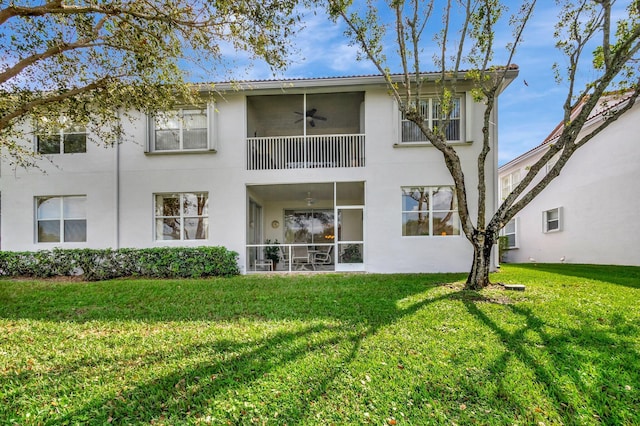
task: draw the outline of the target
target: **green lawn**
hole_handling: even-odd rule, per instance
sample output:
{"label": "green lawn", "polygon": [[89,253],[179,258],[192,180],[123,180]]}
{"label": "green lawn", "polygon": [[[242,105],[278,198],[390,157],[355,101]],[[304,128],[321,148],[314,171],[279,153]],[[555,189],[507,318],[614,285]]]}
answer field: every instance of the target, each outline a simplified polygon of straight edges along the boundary
{"label": "green lawn", "polygon": [[0,424],[365,424],[593,424],[640,425],[640,268],[573,265],[506,265],[492,279],[497,282],[526,284],[526,292],[508,292],[496,287],[478,292],[461,291],[464,275],[387,275],[245,276],[226,279],[188,280],[118,280],[98,283],[0,280]]}

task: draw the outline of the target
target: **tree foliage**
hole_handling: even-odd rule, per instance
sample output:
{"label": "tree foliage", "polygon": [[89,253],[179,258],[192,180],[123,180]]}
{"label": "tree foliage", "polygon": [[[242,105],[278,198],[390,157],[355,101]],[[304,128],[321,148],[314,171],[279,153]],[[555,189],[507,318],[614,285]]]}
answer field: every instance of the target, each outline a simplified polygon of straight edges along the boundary
{"label": "tree foliage", "polygon": [[[527,174],[493,214],[488,212],[487,177],[489,153],[494,149],[490,128],[496,98],[504,86],[514,65],[517,49],[523,41],[523,34],[536,8],[536,0],[524,0],[517,3],[494,0],[425,1],[419,0],[368,1],[365,6],[342,0],[329,0],[329,10],[334,18],[343,20],[347,26],[346,35],[361,49],[362,57],[372,62],[386,77],[389,89],[403,115],[418,126],[428,141],[443,154],[444,161],[455,184],[462,230],[474,249],[474,257],[467,283],[468,288],[481,288],[489,284],[490,257],[500,229],[547,186],[560,172],[573,153],[616,120],[634,105],[640,90],[638,55],[640,44],[640,0],[627,1],[624,17],[613,13],[614,0],[558,1],[558,19],[555,27],[556,47],[566,56],[566,67],[554,65],[557,81],[563,81],[568,89],[563,107],[563,126],[557,140]],[[482,148],[478,154],[476,168],[478,187],[472,189],[467,185],[463,165],[454,146],[447,143],[445,132],[451,115],[453,94],[462,80],[472,80],[474,99],[484,104]],[[425,86],[432,88],[435,84],[445,116],[439,128],[429,128],[417,105]],[[605,120],[585,133],[580,131],[603,95],[615,90],[625,94],[625,101],[620,107],[612,109]],[[511,27],[512,37],[503,50],[496,46],[497,28]],[[559,159],[548,174],[533,185],[534,179],[554,155],[559,155]],[[478,207],[475,215],[469,210],[469,191],[477,191]],[[584,84],[578,81],[579,70],[592,68],[593,78]],[[400,63],[400,71],[397,75],[390,71],[389,62]],[[424,52],[429,47],[433,47],[433,58],[425,61]],[[430,80],[424,77],[433,75],[435,65],[438,77]],[[384,47],[392,38],[394,48],[390,50]],[[386,54],[393,54],[392,61],[388,62]],[[493,63],[499,53],[500,64]],[[423,67],[424,62],[429,64],[430,70]]]}
{"label": "tree foliage", "polygon": [[210,70],[214,79],[224,68],[220,66],[224,48],[247,52],[255,58],[261,58],[274,68],[281,68],[285,63],[288,46],[287,42],[299,21],[294,9],[297,0],[194,0],[46,0],[42,2],[30,0],[0,0],[0,123],[0,143],[18,164],[28,164],[33,155],[18,143],[27,119],[33,118],[37,126],[47,128],[61,127],[70,122],[90,125],[92,130],[104,143],[114,143],[121,132],[116,114],[134,110],[160,110],[176,99],[189,100],[194,94],[194,87],[185,84],[184,64],[188,60],[193,67],[200,66]]}

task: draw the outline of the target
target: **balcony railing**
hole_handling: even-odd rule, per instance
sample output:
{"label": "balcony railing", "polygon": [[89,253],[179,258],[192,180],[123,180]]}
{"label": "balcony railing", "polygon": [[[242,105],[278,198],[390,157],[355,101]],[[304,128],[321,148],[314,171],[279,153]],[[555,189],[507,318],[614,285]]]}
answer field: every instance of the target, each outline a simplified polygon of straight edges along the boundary
{"label": "balcony railing", "polygon": [[247,138],[247,170],[270,170],[308,168],[365,167],[365,134],[350,134],[348,135],[331,135],[264,137]]}

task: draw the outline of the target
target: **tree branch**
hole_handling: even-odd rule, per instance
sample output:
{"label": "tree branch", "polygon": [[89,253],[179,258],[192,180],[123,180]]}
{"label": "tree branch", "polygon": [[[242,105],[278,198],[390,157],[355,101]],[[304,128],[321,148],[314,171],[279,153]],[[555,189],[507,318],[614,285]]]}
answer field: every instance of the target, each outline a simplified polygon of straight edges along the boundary
{"label": "tree branch", "polygon": [[[602,124],[584,136],[577,142],[570,145],[560,142],[557,144],[552,144],[547,152],[531,168],[526,176],[514,190],[505,200],[496,213],[496,217],[502,225],[510,220],[523,208],[541,192],[547,187],[552,180],[559,175],[571,155],[579,148],[583,146],[620,118],[624,114],[634,106],[637,99],[640,94],[640,79],[635,86],[635,89],[623,100],[624,104],[622,107],[613,109],[607,112],[602,113],[604,120]],[[547,175],[521,198],[514,202],[516,199],[529,185],[544,165],[546,165],[551,158],[562,150],[561,158],[556,162]],[[581,127],[585,126],[586,119]],[[522,185],[522,189],[518,188]]]}
{"label": "tree branch", "polygon": [[[43,5],[30,7],[10,5],[4,9],[0,10],[0,25],[4,24],[8,19],[15,17],[34,17],[50,15],[59,15],[102,14],[109,16],[126,15],[131,16],[146,21],[157,21],[173,23],[182,26],[186,26],[194,28],[201,27],[206,27],[214,23],[213,18],[209,17],[203,20],[193,20],[180,18],[166,13],[166,11],[158,8],[152,3],[147,3],[148,6],[153,8],[156,13],[142,13],[131,8],[125,8],[115,7],[113,3],[109,3],[102,7],[94,5],[84,6],[64,5],[61,0],[57,0]],[[186,16],[188,12],[184,12],[180,15]]]}
{"label": "tree branch", "polygon": [[[404,76],[404,83],[405,87],[404,90],[406,98],[406,103],[409,104],[412,102],[411,85],[411,80],[409,77],[409,71],[407,59],[406,37],[405,33],[402,10],[404,3],[400,1],[394,3],[396,26],[396,31],[398,47],[398,51]],[[419,84],[417,80],[415,84]]]}
{"label": "tree branch", "polygon": [[0,84],[2,84],[14,77],[20,74],[23,70],[37,62],[44,60],[68,51],[87,48],[88,49],[106,45],[103,43],[90,43],[95,39],[83,39],[72,43],[65,43],[54,46],[42,52],[31,55],[21,60],[0,74]]}
{"label": "tree branch", "polygon": [[7,127],[11,121],[24,115],[32,111],[37,107],[62,101],[93,90],[107,86],[111,82],[123,76],[112,76],[110,77],[105,77],[84,86],[68,90],[61,93],[44,96],[23,104],[13,110],[0,118],[0,129]]}

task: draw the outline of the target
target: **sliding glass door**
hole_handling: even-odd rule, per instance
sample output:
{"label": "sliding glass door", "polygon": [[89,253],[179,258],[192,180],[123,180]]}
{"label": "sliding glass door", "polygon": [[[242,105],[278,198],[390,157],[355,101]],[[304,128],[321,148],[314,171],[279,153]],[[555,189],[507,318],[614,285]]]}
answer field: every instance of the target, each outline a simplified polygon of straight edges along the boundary
{"label": "sliding glass door", "polygon": [[285,210],[284,215],[285,228],[284,231],[284,242],[288,244],[325,244],[334,242],[334,210],[323,209],[297,210]]}

